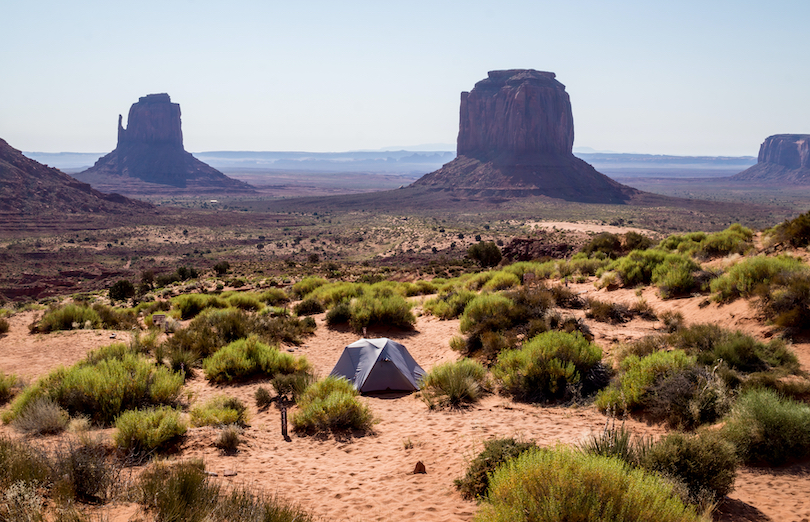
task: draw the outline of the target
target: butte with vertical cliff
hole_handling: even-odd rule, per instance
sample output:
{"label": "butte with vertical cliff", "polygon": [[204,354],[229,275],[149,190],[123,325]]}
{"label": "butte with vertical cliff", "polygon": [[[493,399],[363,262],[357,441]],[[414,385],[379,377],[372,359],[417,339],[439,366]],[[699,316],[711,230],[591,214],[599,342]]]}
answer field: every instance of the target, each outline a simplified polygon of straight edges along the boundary
{"label": "butte with vertical cliff", "polygon": [[199,160],[184,150],[179,103],[172,103],[169,94],[148,94],[130,107],[126,129],[122,126],[122,115],[118,118],[118,141],[116,149],[99,159],[93,167],[74,175],[78,179],[90,184],[98,190],[130,194],[160,194],[249,193],[254,191],[250,185],[229,177]]}
{"label": "butte with vertical cliff", "polygon": [[414,183],[414,187],[473,195],[508,197],[533,196],[546,196],[565,200],[592,203],[625,203],[640,191],[620,184],[598,172],[591,165],[573,156],[574,128],[570,99],[563,84],[557,81],[555,73],[524,69],[490,71],[487,78],[477,83],[472,90],[461,94],[460,117],[456,159],[434,172],[427,174]]}
{"label": "butte with vertical cliff", "polygon": [[781,134],[767,137],[761,145],[757,164],[730,178],[735,181],[755,183],[780,183],[810,185],[810,134]]}

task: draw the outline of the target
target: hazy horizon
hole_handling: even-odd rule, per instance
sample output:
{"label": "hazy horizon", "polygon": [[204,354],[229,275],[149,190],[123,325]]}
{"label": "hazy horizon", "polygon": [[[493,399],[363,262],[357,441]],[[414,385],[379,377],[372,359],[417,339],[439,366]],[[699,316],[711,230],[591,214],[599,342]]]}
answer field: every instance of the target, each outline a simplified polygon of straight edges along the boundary
{"label": "hazy horizon", "polygon": [[761,142],[771,134],[810,133],[810,106],[805,95],[810,73],[804,64],[806,20],[810,19],[810,2],[782,0],[769,3],[718,1],[652,5],[641,1],[598,2],[508,1],[497,5],[480,1],[388,5],[352,0],[338,4],[317,1],[300,4],[281,4],[246,1],[234,6],[212,1],[126,4],[91,1],[68,2],[34,1],[3,6],[9,23],[0,36],[4,80],[0,86],[0,137],[19,150],[43,152],[109,151],[116,147],[118,114],[127,115],[130,106],[145,94],[167,92],[181,106],[185,147],[191,151],[358,151],[456,142],[460,96],[494,69],[531,68],[555,72],[571,97],[575,126],[575,147],[624,153],[694,156],[756,156]]}

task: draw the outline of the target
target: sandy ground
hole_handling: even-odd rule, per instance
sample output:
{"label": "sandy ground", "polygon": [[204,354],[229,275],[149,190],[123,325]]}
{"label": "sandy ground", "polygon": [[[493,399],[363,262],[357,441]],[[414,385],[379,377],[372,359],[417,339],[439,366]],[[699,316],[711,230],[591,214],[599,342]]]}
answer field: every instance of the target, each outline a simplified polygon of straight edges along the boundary
{"label": "sandy ground", "polygon": [[[604,427],[605,417],[592,407],[540,407],[515,403],[497,395],[489,396],[472,408],[460,411],[432,411],[415,395],[364,398],[379,421],[372,436],[329,438],[292,436],[288,443],[280,435],[280,412],[274,407],[260,411],[254,407],[253,393],[264,382],[214,387],[198,376],[186,384],[194,402],[222,393],[238,397],[251,407],[251,421],[244,433],[245,443],[236,456],[223,456],[214,446],[216,428],[190,428],[178,458],[202,457],[210,471],[220,473],[216,479],[250,486],[291,499],[325,520],[356,521],[470,521],[477,509],[475,503],[462,500],[453,487],[453,480],[462,476],[469,460],[488,438],[514,436],[548,445],[559,443],[576,444]],[[734,492],[721,505],[716,517],[730,521],[810,521],[810,464],[774,469],[741,469]],[[0,371],[35,379],[61,364],[72,365],[92,349],[110,343],[113,332],[119,340],[128,338],[129,332],[79,331],[42,335],[27,333],[36,311],[12,316],[10,333],[0,339]],[[389,337],[404,344],[426,370],[459,356],[448,348],[449,339],[458,333],[458,321],[441,321],[429,316],[420,316],[413,331],[369,330],[368,337]],[[748,304],[742,301],[723,306],[702,304],[705,296],[661,302],[652,288],[642,294],[658,313],[670,308],[682,312],[687,323],[712,321],[762,337],[769,335]],[[316,334],[299,347],[283,347],[308,358],[320,376],[327,375],[337,360],[343,347],[359,337],[354,332],[327,330],[320,315]],[[597,342],[609,354],[615,344],[655,332],[661,323],[636,319],[618,327],[590,321]],[[590,282],[571,286],[587,296],[633,304],[638,298],[633,290],[597,291]],[[137,507],[124,504],[102,508],[109,520],[124,521],[139,516]],[[638,435],[661,435],[664,428],[630,420],[626,424]],[[793,345],[805,369],[810,369],[810,344]],[[427,474],[412,474],[417,461],[424,462]],[[222,477],[224,471],[236,471],[235,477]],[[0,433],[14,435],[6,426]]]}

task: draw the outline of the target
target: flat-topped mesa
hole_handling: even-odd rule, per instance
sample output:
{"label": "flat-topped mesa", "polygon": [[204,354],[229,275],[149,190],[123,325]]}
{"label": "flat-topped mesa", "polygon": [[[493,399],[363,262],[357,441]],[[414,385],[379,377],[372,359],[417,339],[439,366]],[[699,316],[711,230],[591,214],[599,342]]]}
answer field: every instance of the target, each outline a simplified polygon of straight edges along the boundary
{"label": "flat-topped mesa", "polygon": [[170,96],[164,93],[141,96],[138,102],[131,106],[128,117],[128,126],[125,130],[122,125],[122,116],[119,114],[118,131],[118,146],[133,144],[167,145],[183,150],[183,140],[181,126],[181,113],[179,104],[171,102]]}
{"label": "flat-topped mesa", "polygon": [[545,156],[571,156],[574,138],[573,118],[570,100],[564,85],[555,79],[555,73],[524,69],[509,70],[490,71],[487,78],[476,83],[471,92],[461,92],[460,121],[457,148],[458,155],[487,161],[494,160],[503,163],[519,162]]}
{"label": "flat-topped mesa", "polygon": [[770,136],[761,144],[757,164],[731,178],[735,180],[755,182],[785,182],[801,184],[810,184],[810,134],[780,134]]}

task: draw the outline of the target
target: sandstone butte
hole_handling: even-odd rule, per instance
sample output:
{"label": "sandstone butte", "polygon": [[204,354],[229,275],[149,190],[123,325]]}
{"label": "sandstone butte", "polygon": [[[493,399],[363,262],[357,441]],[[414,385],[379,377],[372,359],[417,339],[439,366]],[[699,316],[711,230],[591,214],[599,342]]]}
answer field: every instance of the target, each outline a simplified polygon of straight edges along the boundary
{"label": "sandstone butte", "polygon": [[564,85],[556,80],[555,73],[524,69],[489,71],[487,78],[477,83],[471,91],[461,93],[457,158],[440,169],[424,176],[413,184],[418,187],[500,197],[542,196],[589,203],[624,203],[640,192],[612,180],[573,155],[574,129],[570,99]]}
{"label": "sandstone butte", "polygon": [[231,178],[194,157],[184,150],[181,126],[180,104],[172,103],[169,94],[162,93],[147,95],[131,106],[128,117],[128,126],[124,129],[121,114],[118,120],[118,141],[116,149],[98,160],[93,167],[75,175],[77,179],[91,184],[99,190],[115,191],[126,194],[219,193],[249,193],[255,191],[250,185]]}
{"label": "sandstone butte", "polygon": [[765,139],[760,148],[757,164],[732,177],[732,180],[748,182],[763,182],[767,183],[778,182],[792,184],[810,184],[810,135],[804,134],[782,134],[771,136]]}

